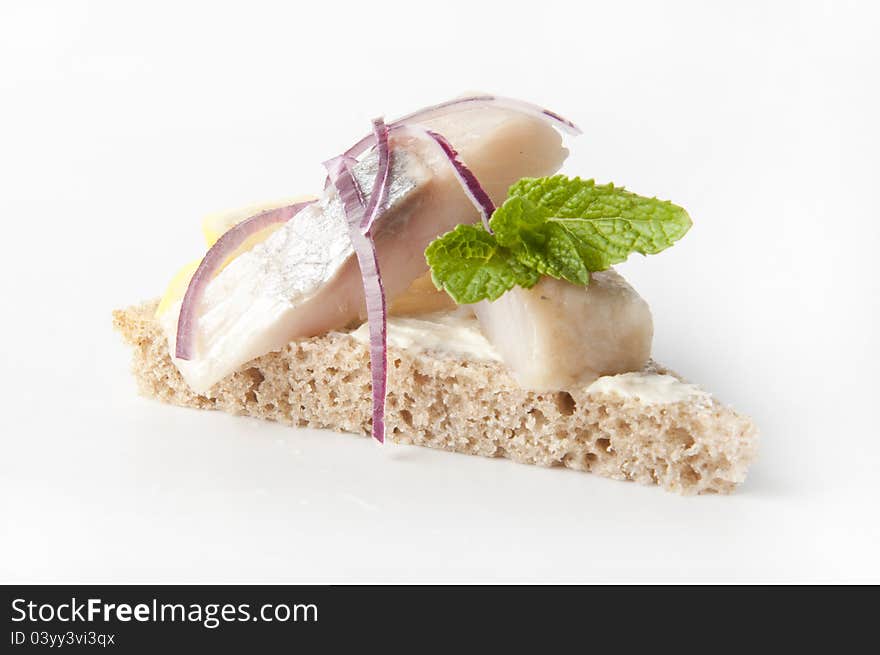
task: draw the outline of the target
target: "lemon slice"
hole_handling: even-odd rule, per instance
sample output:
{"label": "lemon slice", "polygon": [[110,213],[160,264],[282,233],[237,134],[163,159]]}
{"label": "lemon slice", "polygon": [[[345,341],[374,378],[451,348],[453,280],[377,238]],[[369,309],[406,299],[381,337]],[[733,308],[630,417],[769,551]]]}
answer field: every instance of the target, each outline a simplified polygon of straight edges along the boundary
{"label": "lemon slice", "polygon": [[192,277],[201,262],[201,259],[195,259],[184,266],[176,273],[168,284],[164,293],[155,311],[155,316],[158,317],[162,315],[184,295]]}

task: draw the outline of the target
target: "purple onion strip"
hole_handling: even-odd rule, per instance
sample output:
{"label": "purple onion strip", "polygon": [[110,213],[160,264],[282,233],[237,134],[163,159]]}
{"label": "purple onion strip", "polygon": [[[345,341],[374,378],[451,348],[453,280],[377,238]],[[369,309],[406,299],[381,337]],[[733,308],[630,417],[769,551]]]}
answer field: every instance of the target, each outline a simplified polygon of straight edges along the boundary
{"label": "purple onion strip", "polygon": [[[427,107],[407,115],[389,123],[389,127],[393,128],[404,124],[424,122],[447,114],[451,112],[465,109],[475,106],[493,106],[512,110],[541,119],[571,135],[578,135],[582,133],[581,129],[571,121],[554,112],[521,100],[499,96],[485,94],[464,97],[448,101]],[[345,155],[357,157],[375,143],[375,133],[364,137],[346,151]]]}
{"label": "purple onion strip", "polygon": [[381,214],[388,197],[391,167],[390,158],[390,148],[388,138],[388,129],[382,118],[373,120],[373,126],[377,144],[378,160],[376,177],[372,188],[371,193],[360,227],[364,232],[368,232],[376,218]]}
{"label": "purple onion strip", "polygon": [[182,302],[177,327],[175,355],[178,359],[190,360],[193,355],[197,318],[197,310],[207,284],[211,281],[226,260],[231,255],[252,235],[273,224],[287,222],[314,200],[290,205],[266,211],[246,219],[233,227],[220,237],[214,245],[209,249],[190,281]]}
{"label": "purple onion strip", "polygon": [[489,225],[489,221],[495,209],[495,205],[473,172],[458,158],[458,154],[446,138],[442,135],[419,126],[401,125],[392,129],[396,132],[412,137],[426,140],[437,146],[451,165],[455,176],[465,194],[479,212],[485,228],[491,235],[492,231]]}
{"label": "purple onion strip", "polygon": [[465,193],[480,213],[484,227],[491,235],[492,231],[489,225],[489,221],[495,210],[495,205],[472,171],[458,158],[458,154],[446,138],[435,132],[427,130],[427,134],[439,145],[451,164],[455,175]]}
{"label": "purple onion strip", "polygon": [[390,170],[390,149],[388,145],[387,128],[382,120],[378,119],[374,123],[374,130],[379,152],[378,168],[369,202],[365,202],[362,192],[352,173],[353,162],[349,156],[344,155],[324,163],[331,181],[337,189],[346,214],[352,246],[357,257],[363,283],[370,339],[370,361],[372,392],[372,436],[380,443],[384,443],[385,427],[385,410],[387,386],[387,307],[375,244],[370,233],[371,226],[384,207]]}

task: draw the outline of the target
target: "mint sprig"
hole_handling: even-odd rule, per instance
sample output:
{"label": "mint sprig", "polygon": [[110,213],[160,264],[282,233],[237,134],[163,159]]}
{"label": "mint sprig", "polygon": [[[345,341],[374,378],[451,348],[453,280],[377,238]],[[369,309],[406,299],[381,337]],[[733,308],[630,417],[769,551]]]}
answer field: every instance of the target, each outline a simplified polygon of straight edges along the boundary
{"label": "mint sprig", "polygon": [[689,230],[692,222],[684,209],[667,201],[639,196],[614,185],[596,185],[594,181],[557,175],[543,178],[524,178],[510,188],[507,200],[493,214],[489,223],[494,235],[477,225],[462,225],[433,241],[425,252],[435,286],[444,290],[460,305],[495,299],[516,285],[530,289],[543,274],[581,285],[588,285],[591,272],[600,271],[623,261],[632,253],[655,254],[669,247]]}

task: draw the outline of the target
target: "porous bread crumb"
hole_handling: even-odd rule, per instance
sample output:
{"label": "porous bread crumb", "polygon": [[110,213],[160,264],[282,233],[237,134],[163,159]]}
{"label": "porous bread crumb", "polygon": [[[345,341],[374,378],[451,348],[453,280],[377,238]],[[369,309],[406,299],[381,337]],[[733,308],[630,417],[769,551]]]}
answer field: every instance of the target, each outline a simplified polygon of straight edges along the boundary
{"label": "porous bread crumb", "polygon": [[[757,432],[751,420],[712,398],[699,396],[677,403],[651,404],[609,393],[576,392],[538,393],[519,389],[502,364],[489,361],[467,361],[445,353],[390,349],[388,355],[389,380],[386,416],[387,436],[394,442],[420,445],[469,454],[508,458],[523,463],[566,467],[620,480],[632,480],[682,494],[728,493],[744,480],[757,449]],[[261,356],[215,385],[206,396],[191,391],[170,359],[166,338],[154,317],[155,301],[114,312],[114,325],[133,348],[133,371],[142,394],[181,406],[218,410],[301,426],[332,429],[369,436],[371,425],[369,358],[367,347],[344,332],[292,342],[280,351]],[[676,375],[652,361],[646,370]]]}

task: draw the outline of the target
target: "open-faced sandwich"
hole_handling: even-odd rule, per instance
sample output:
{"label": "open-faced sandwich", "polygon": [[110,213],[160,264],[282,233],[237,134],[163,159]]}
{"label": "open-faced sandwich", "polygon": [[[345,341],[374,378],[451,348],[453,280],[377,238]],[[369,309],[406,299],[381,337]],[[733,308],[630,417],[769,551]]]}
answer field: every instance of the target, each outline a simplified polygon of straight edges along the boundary
{"label": "open-faced sandwich", "polygon": [[205,218],[207,254],[177,273],[161,299],[114,312],[115,325],[134,350],[134,372],[143,393],[179,405],[220,410],[293,424],[368,434],[376,438],[550,466],[563,466],[685,493],[728,492],[743,480],[757,449],[753,422],[651,359],[652,319],[648,305],[612,267],[634,253],[657,254],[685,235],[692,223],[684,208],[579,177],[556,175],[567,155],[560,132],[576,135],[580,130],[559,115],[523,102],[494,96],[469,96],[424,109],[394,122],[374,121],[373,131],[341,155],[326,162],[327,175],[321,196],[290,199]]}

